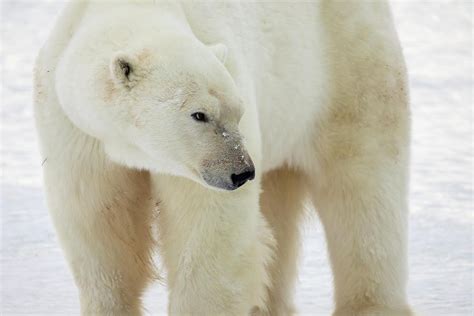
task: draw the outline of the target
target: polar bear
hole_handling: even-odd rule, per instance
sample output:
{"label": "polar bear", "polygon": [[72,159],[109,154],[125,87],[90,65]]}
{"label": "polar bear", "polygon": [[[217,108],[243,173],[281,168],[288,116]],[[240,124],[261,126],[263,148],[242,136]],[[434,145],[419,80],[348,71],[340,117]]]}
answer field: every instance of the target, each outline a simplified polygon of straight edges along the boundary
{"label": "polar bear", "polygon": [[169,313],[173,315],[293,315],[293,291],[297,270],[299,231],[305,201],[313,203],[325,230],[334,278],[335,294],[335,315],[412,315],[406,299],[407,265],[407,175],[409,139],[409,113],[405,66],[387,2],[381,1],[246,2],[222,1],[209,2],[133,0],[123,1],[77,0],[69,2],[39,55],[35,72],[35,108],[49,209],[61,243],[79,289],[82,315],[141,315],[140,295],[155,276],[151,256],[155,245],[150,226],[157,220],[159,238],[158,247],[164,263],[169,291]]}

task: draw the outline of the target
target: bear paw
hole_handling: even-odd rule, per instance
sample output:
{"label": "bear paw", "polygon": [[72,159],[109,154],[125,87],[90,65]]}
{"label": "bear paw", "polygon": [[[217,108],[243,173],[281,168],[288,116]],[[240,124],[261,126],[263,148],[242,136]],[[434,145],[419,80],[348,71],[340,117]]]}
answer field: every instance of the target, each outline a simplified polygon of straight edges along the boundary
{"label": "bear paw", "polygon": [[416,316],[408,307],[402,308],[392,308],[380,306],[372,306],[370,307],[356,308],[352,307],[339,309],[334,312],[333,316]]}
{"label": "bear paw", "polygon": [[253,316],[296,316],[298,315],[295,308],[292,306],[278,305],[280,306],[270,306],[270,310],[264,310],[257,307],[255,307],[252,311],[250,315]]}

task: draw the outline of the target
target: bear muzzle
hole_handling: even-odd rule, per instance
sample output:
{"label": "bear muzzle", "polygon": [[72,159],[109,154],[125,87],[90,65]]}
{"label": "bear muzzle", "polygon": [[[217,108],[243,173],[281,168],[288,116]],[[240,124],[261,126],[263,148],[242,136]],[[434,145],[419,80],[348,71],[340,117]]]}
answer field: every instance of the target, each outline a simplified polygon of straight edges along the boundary
{"label": "bear muzzle", "polygon": [[242,155],[239,155],[239,159],[217,159],[207,160],[202,164],[201,175],[203,180],[209,185],[216,188],[230,191],[235,190],[242,186],[249,181],[253,180],[255,177],[255,170],[253,162],[247,153],[243,153]]}

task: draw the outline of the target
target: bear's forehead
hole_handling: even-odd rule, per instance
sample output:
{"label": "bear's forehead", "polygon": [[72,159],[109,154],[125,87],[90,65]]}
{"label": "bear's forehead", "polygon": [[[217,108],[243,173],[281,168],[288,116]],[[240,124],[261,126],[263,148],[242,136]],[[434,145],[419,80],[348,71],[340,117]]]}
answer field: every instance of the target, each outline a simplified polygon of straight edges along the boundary
{"label": "bear's forehead", "polygon": [[234,95],[233,91],[230,91],[224,86],[219,83],[210,82],[207,78],[180,71],[172,79],[163,81],[163,84],[159,84],[161,89],[163,93],[170,96],[175,95],[179,90],[179,94],[189,99],[205,98],[209,97],[216,100],[218,104],[227,107],[239,109],[242,105],[242,101],[238,96]]}
{"label": "bear's forehead", "polygon": [[235,116],[240,118],[243,113],[243,103],[241,99],[237,97],[220,90],[210,87],[207,92],[212,96],[218,100],[219,104],[223,110],[229,112],[230,115]]}

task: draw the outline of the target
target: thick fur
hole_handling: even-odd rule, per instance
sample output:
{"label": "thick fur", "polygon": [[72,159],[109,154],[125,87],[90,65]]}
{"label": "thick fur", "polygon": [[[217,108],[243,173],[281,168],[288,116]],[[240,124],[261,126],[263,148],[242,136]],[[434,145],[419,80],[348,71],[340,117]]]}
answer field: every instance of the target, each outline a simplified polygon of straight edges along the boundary
{"label": "thick fur", "polygon": [[[82,314],[139,315],[141,311],[140,295],[154,275],[150,258],[154,245],[149,229],[157,211],[160,251],[166,266],[170,315],[244,315],[251,314],[288,315],[295,312],[292,293],[297,272],[298,239],[304,201],[309,200],[315,205],[326,232],[335,285],[335,315],[411,315],[406,298],[407,262],[406,258],[409,115],[405,66],[388,6],[384,1],[247,2],[131,1],[73,1],[68,4],[38,58],[35,79],[35,109],[44,162],[44,175],[49,207],[60,241],[79,287]],[[254,166],[256,179],[231,192],[228,175],[246,170]],[[209,123],[194,122],[189,115],[198,110],[210,115]]]}

